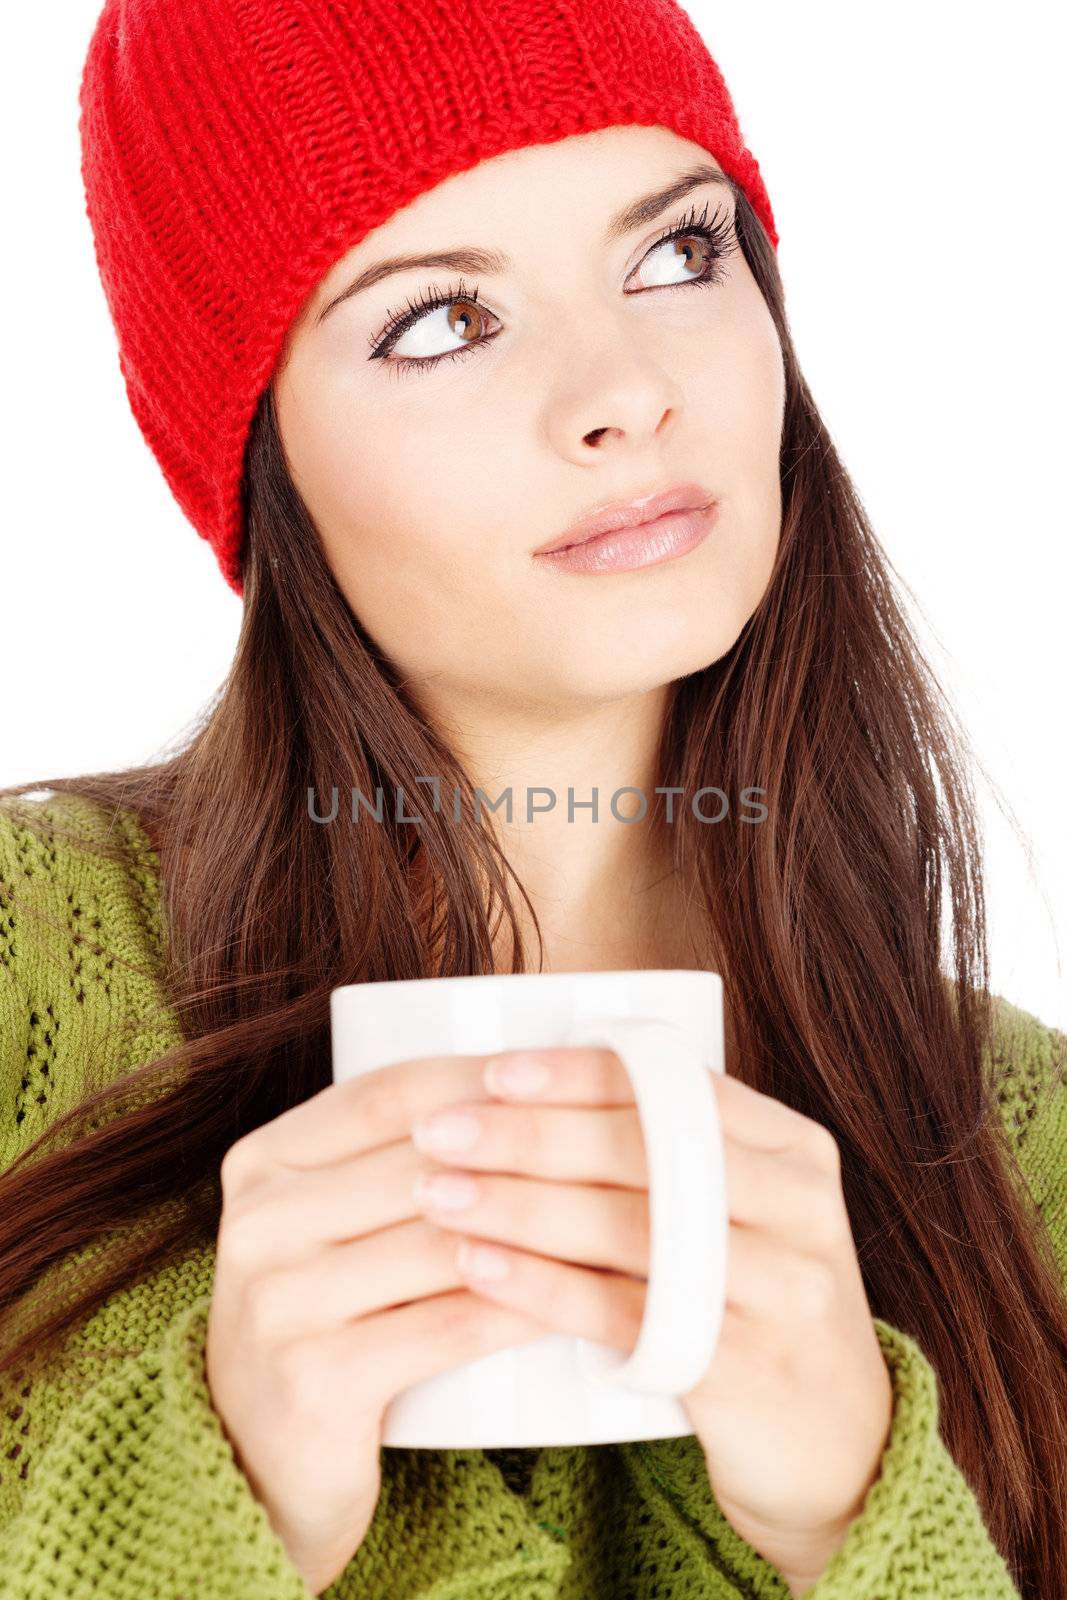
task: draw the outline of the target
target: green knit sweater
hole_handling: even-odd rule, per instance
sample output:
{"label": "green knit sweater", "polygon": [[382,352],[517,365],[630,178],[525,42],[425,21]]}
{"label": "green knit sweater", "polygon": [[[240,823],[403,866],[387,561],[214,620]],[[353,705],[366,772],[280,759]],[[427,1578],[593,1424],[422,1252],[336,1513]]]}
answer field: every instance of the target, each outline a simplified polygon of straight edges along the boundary
{"label": "green knit sweater", "polygon": [[[203,1352],[213,1275],[213,1243],[109,1300],[72,1335],[60,1361],[3,1390],[0,1412],[0,1596],[12,1600],[308,1600],[309,1593],[235,1459],[206,1385]],[[716,1504],[695,1435],[653,1441],[521,1451],[382,1449],[382,1494],[360,1549],[326,1592],[331,1600],[740,1600],[781,1600],[789,1594],[782,1576],[737,1535]],[[85,1054],[114,1016],[146,1016],[137,1037],[107,1058],[116,1075],[160,1054],[181,1038],[173,1013],[151,1019],[162,936],[156,856],[132,815],[120,813],[109,826],[129,850],[127,867],[101,862],[50,836],[50,824],[68,815],[77,826],[100,825],[100,809],[65,796],[0,802],[0,1170],[79,1097]],[[893,1420],[879,1472],[843,1545],[809,1595],[816,1600],[1019,1600],[966,1481],[940,1438],[936,1374],[913,1338],[874,1319],[895,1392]],[[1000,1108],[1067,1279],[1067,1037],[1016,1007],[999,1000]],[[53,915],[67,931],[52,934],[12,905],[11,888]],[[147,976],[133,975],[115,956],[142,966]],[[511,1472],[525,1467],[528,1488]]]}

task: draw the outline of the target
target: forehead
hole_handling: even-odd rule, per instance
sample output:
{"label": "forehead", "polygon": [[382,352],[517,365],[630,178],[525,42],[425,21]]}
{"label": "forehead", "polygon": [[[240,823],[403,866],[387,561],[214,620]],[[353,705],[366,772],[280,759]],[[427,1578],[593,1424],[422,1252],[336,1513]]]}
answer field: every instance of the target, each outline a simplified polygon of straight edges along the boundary
{"label": "forehead", "polygon": [[713,155],[699,145],[659,126],[620,125],[505,151],[449,175],[395,211],[369,234],[410,234],[439,223],[489,221],[497,227],[520,224],[538,213],[549,215],[573,203],[586,210],[592,202],[604,213],[659,181],[664,185],[682,170],[699,162],[721,174],[721,167]]}

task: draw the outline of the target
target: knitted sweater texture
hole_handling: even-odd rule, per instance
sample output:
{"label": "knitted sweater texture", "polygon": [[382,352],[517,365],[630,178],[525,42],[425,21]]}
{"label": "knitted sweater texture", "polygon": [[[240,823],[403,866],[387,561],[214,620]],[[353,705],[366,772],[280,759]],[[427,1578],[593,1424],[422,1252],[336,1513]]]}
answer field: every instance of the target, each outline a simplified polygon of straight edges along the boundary
{"label": "knitted sweater texture", "polygon": [[[204,1350],[215,1248],[207,1244],[107,1301],[68,1338],[60,1357],[0,1392],[0,1597],[19,1600],[308,1600],[309,1593],[236,1461],[206,1384]],[[364,1541],[325,1595],[331,1600],[752,1600],[785,1600],[785,1579],[736,1533],[717,1507],[698,1440],[689,1435],[662,1440],[513,1452],[384,1448],[380,1499]],[[145,1016],[145,1025],[107,1060],[116,1077],[180,1042],[174,1014],[147,1015],[161,997],[152,979],[163,952],[157,856],[132,814],[109,817],[86,801],[55,795],[0,804],[0,1171],[81,1095],[84,1061],[114,1019]],[[810,1600],[1019,1600],[969,1485],[939,1436],[937,1375],[914,1339],[877,1318],[874,1326],[892,1378],[895,1408],[880,1470],[843,1545],[809,1594]],[[1067,1283],[1067,1036],[998,997],[998,1107]],[[76,827],[107,826],[127,850],[125,866],[95,859],[51,835],[68,817]],[[67,932],[51,932],[14,907],[11,890],[59,920]]]}

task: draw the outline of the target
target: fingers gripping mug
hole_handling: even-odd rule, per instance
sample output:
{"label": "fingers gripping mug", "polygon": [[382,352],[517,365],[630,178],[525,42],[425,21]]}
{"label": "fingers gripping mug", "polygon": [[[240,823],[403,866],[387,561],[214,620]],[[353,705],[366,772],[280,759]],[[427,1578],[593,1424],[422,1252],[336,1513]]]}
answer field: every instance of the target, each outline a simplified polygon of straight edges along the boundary
{"label": "fingers gripping mug", "polygon": [[557,1332],[485,1355],[419,1382],[395,1396],[383,1416],[383,1445],[423,1448],[483,1448],[611,1443],[691,1434],[693,1429],[678,1397],[699,1382],[714,1355],[724,1310],[728,1221],[721,1127],[709,1071],[724,1072],[722,980],[715,972],[665,969],[544,974],[501,974],[377,982],[338,987],[331,994],[332,1069],[335,1083],[407,1059],[454,1053],[484,1053],[552,1046],[603,1045],[617,1052],[630,1078],[643,1133],[649,1179],[650,1263],[642,1325],[632,1352]]}

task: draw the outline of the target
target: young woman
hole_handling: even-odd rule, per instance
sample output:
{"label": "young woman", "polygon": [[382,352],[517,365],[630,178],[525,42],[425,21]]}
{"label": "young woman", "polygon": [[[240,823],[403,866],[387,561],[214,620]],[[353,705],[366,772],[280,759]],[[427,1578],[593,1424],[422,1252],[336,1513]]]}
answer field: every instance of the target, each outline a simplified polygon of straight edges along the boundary
{"label": "young woman", "polygon": [[[1051,1600],[1067,1571],[1067,1038],[989,992],[981,862],[967,748],[910,631],[881,549],[803,381],[788,333],[770,203],[714,60],[674,0],[367,3],[361,0],[108,0],[90,45],[81,97],[86,197],[132,408],[177,497],[244,605],[238,652],[221,696],[183,750],[146,768],[15,785],[0,804],[0,1011],[4,1097],[0,1191],[0,1561],[6,1596],[363,1597],[815,1596],[817,1600]],[[647,1270],[647,1182],[635,1109],[610,1051],[547,1051],[541,1096],[507,1089],[484,1057],[438,1056],[333,1086],[327,1008],[333,987],[386,977],[702,966],[724,975],[728,1074],[714,1085],[727,1142],[731,1258],[724,1329],[682,1438],[530,1452],[379,1450],[381,1416],[394,1394],[438,1370],[555,1329],[633,1346]],[[429,1114],[464,1106],[481,1137],[464,1148],[426,1142]],[[475,1199],[465,1211],[433,1203],[418,1180],[461,1175]],[[479,1247],[510,1270],[478,1274]]]}

